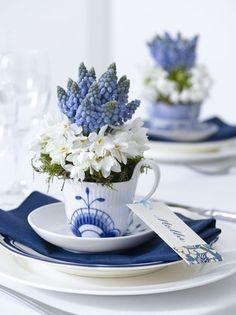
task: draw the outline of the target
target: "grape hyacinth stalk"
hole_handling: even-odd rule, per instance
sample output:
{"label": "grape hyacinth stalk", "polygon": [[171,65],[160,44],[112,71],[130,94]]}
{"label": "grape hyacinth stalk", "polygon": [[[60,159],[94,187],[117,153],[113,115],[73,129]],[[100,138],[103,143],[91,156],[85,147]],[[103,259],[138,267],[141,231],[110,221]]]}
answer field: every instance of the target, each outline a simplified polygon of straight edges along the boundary
{"label": "grape hyacinth stalk", "polygon": [[188,70],[192,68],[195,64],[196,56],[196,49],[198,40],[198,36],[195,36],[190,40],[183,38],[181,34],[177,34],[176,38],[171,37],[171,35],[167,32],[165,32],[163,37],[156,35],[151,42],[148,43],[149,48],[150,52],[156,63],[160,67],[169,72],[177,69]]}
{"label": "grape hyacinth stalk", "polygon": [[77,83],[71,79],[68,80],[67,91],[58,86],[57,91],[59,103],[58,104],[61,112],[67,116],[71,123],[75,123],[83,128],[84,135],[87,135],[92,132],[98,132],[104,125],[115,126],[119,126],[124,124],[127,120],[131,119],[135,111],[140,104],[140,100],[134,100],[128,103],[128,97],[130,82],[125,75],[118,80],[116,72],[116,64],[114,63],[110,65],[105,73],[97,80],[94,68],[88,71],[82,62],[79,67],[79,77]]}

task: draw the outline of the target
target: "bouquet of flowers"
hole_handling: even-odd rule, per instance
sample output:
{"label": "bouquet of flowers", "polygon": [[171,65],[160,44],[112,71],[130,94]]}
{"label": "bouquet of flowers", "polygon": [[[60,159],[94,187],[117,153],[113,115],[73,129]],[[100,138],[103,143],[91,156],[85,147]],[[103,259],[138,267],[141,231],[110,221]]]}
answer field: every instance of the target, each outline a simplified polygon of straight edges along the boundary
{"label": "bouquet of flowers", "polygon": [[166,104],[200,104],[208,97],[210,89],[212,85],[212,81],[205,66],[196,63],[196,52],[198,37],[196,36],[191,39],[186,39],[179,33],[175,39],[169,33],[165,33],[163,37],[156,35],[148,44],[152,56],[155,62],[155,65],[147,69],[144,80],[145,89],[144,90],[144,97],[153,102],[160,102]]}
{"label": "bouquet of flowers", "polygon": [[95,182],[110,186],[115,182],[129,181],[136,165],[143,157],[144,151],[148,149],[146,131],[141,120],[136,118],[133,122],[129,122],[140,103],[139,99],[128,102],[128,97],[130,82],[125,75],[118,80],[114,63],[110,65],[105,73],[97,81],[94,68],[88,71],[83,63],[80,64],[78,79],[75,83],[72,79],[68,79],[67,91],[58,86],[58,103],[62,116],[56,121],[50,116],[45,117],[42,130],[33,144],[32,149],[35,153],[32,163],[34,170],[41,173],[47,173],[49,181],[56,177],[66,180],[70,178],[77,181]]}

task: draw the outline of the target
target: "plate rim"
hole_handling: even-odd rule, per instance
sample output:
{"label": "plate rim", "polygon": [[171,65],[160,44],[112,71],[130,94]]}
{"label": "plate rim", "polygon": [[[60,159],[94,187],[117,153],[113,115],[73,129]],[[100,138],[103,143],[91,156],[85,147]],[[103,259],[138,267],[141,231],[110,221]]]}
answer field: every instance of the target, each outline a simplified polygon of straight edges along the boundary
{"label": "plate rim", "polygon": [[[92,289],[77,289],[75,288],[71,289],[67,288],[67,289],[61,287],[44,284],[38,284],[37,282],[33,282],[29,280],[25,280],[19,277],[7,274],[4,272],[0,271],[1,276],[21,284],[36,288],[43,289],[54,292],[70,293],[87,295],[108,296],[136,295],[142,295],[157,294],[171,292],[181,291],[186,289],[190,289],[195,287],[199,287],[219,281],[224,279],[236,273],[236,267],[235,267],[220,275],[216,275],[204,281],[201,280],[202,277],[207,276],[204,274],[200,276],[201,278],[194,282],[190,282],[186,279],[181,282],[177,287],[173,287],[173,282],[169,282],[169,288],[159,288],[156,286],[163,286],[163,283],[159,284],[151,285],[146,285],[140,288],[132,286],[129,289],[120,287],[118,289],[113,287],[105,290],[100,288],[91,290]],[[26,265],[27,271],[29,273],[29,269]],[[21,266],[21,268],[25,269],[25,267]],[[185,283],[188,281],[189,283]],[[1,256],[1,249],[0,254]]]}
{"label": "plate rim", "polygon": [[[171,149],[171,147],[168,148],[163,146],[169,145],[167,143],[163,144],[159,142],[158,143],[154,141],[150,141],[150,148],[149,152],[146,152],[146,157],[151,158],[156,160],[160,163],[174,163],[176,164],[200,162],[218,160],[225,158],[228,158],[236,156],[236,136],[234,140],[235,141],[231,141],[218,148],[215,147],[209,150],[202,150],[202,149],[195,151],[187,151],[186,148],[181,150],[181,146],[179,152],[177,147]],[[182,144],[178,144],[176,145],[182,146]],[[191,147],[188,148],[191,150]],[[189,144],[190,146],[193,144]],[[232,145],[233,147],[229,146]]]}
{"label": "plate rim", "polygon": [[[160,266],[164,268],[165,267],[171,266],[177,264],[182,263],[182,260],[178,260],[169,262],[165,262],[163,263],[160,261],[155,262],[125,265],[109,265],[111,266],[99,264],[88,265],[75,263],[56,261],[57,260],[53,261],[42,259],[44,258],[30,256],[30,254],[26,254],[13,250],[13,249],[6,246],[0,240],[0,252],[2,248],[3,249],[10,254],[17,257],[23,257],[23,259],[26,259],[30,261],[41,263],[52,266],[53,265],[59,265],[63,266],[77,269],[81,269],[85,271],[93,270],[95,269],[99,271],[123,271],[144,270],[153,269],[153,267],[158,267]],[[28,246],[23,245],[26,247]]]}
{"label": "plate rim", "polygon": [[[181,142],[175,141],[171,142],[169,141],[149,140],[149,142],[153,145],[155,145],[165,147],[173,146],[177,148],[179,147],[198,148],[202,148],[206,150],[201,152],[212,152],[228,146],[233,143],[235,143],[236,145],[236,136],[235,136],[227,139],[225,139],[212,141],[200,142]],[[209,148],[210,146],[210,150]],[[208,151],[207,149],[208,147]]]}
{"label": "plate rim", "polygon": [[[104,271],[119,271],[123,270],[124,271],[128,271],[142,269],[152,269],[152,267],[159,266],[165,267],[176,264],[177,264],[183,261],[181,260],[174,261],[168,262],[164,262],[160,261],[144,263],[131,264],[115,265],[92,264],[89,265],[70,262],[57,260],[52,258],[48,258],[49,260],[42,258],[47,256],[39,257],[35,257],[29,253],[26,253],[15,250],[11,247],[9,247],[2,243],[2,240],[0,240],[0,248],[2,248],[13,255],[18,256],[20,256],[30,260],[52,265],[59,265],[72,268],[84,269],[85,271],[94,269]],[[29,248],[28,246],[22,245],[25,247]],[[39,255],[43,255],[42,254],[39,253]]]}
{"label": "plate rim", "polygon": [[[5,248],[8,251],[13,254],[23,256],[29,259],[33,259],[34,260],[39,261],[50,264],[63,265],[67,267],[75,268],[79,268],[83,267],[86,268],[85,270],[97,268],[98,271],[100,267],[102,270],[116,270],[114,269],[120,270],[126,268],[131,268],[128,270],[133,270],[133,268],[139,268],[137,267],[143,268],[148,267],[150,268],[156,266],[161,266],[166,267],[172,264],[182,262],[182,260],[178,260],[173,262],[164,262],[160,261],[143,263],[139,263],[116,265],[94,264],[80,264],[72,262],[58,260],[53,258],[48,257],[35,251],[39,256],[41,255],[42,257],[34,257],[34,254],[21,252],[17,247],[15,250],[11,242],[16,242],[7,236],[0,234],[0,246]],[[183,212],[186,216],[186,212],[190,214],[193,219],[206,219],[205,217],[195,213],[191,213],[187,210],[180,207],[171,207],[173,210]],[[9,240],[10,245],[5,245],[5,238]],[[24,247],[30,249],[30,247],[22,244],[20,244]]]}
{"label": "plate rim", "polygon": [[[158,130],[156,133],[154,129],[156,128],[150,126],[149,128],[147,127],[149,131],[148,130],[148,135],[151,136],[157,136],[163,137],[163,141],[164,143],[165,142],[165,138],[168,140],[176,141],[181,143],[185,143],[192,142],[190,143],[196,142],[196,143],[200,142],[200,144],[202,140],[206,140],[208,139],[206,138],[211,136],[219,130],[219,128],[216,123],[210,122],[206,122],[202,121],[197,123],[198,126],[207,126],[209,129],[208,134],[204,134],[204,135],[200,137],[195,140],[179,140],[175,137],[174,139],[170,134],[171,133],[184,131],[193,132],[199,132],[199,130],[195,129],[189,129],[179,128],[167,130],[166,129],[155,129]],[[159,134],[158,136],[158,131],[159,131],[163,134]],[[162,142],[162,141],[156,141],[158,142]],[[166,131],[166,136],[165,134]],[[168,134],[169,132],[169,136]]]}

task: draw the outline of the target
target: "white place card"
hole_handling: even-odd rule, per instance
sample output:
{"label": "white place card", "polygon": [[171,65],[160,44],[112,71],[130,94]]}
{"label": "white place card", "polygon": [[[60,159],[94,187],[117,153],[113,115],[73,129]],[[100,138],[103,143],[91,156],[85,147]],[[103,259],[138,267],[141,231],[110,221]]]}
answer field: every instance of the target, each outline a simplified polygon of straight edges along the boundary
{"label": "white place card", "polygon": [[142,202],[140,203],[128,204],[127,206],[137,215],[160,237],[185,261],[189,264],[197,264],[217,262],[222,261],[222,256],[199,236],[187,225],[166,205],[160,202]]}

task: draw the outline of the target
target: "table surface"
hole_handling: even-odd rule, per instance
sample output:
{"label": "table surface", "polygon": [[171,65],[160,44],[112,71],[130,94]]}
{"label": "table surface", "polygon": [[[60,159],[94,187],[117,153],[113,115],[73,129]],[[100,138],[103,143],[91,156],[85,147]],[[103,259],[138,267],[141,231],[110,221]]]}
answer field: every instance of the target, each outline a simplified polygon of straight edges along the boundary
{"label": "table surface", "polygon": [[[108,315],[123,314],[127,315],[136,314],[142,315],[147,314],[173,315],[184,314],[199,315],[204,314],[233,314],[236,307],[236,274],[231,277],[213,284],[193,289],[170,293],[141,296],[108,297],[75,295],[71,294],[65,294],[30,288],[26,286],[20,285],[8,280],[2,279],[0,282],[5,285],[56,307],[78,314],[85,314]],[[236,212],[236,170],[227,175],[215,176],[208,176],[196,173],[184,166],[160,165],[162,177],[159,187],[155,194],[156,197],[162,200],[170,201],[207,208],[223,209],[229,211]],[[33,315],[37,313],[3,294],[0,293],[1,313],[5,315],[10,315],[14,314],[23,315]],[[150,170],[147,175],[142,175],[139,182],[137,192],[139,194],[143,194],[149,189],[153,176]],[[32,188],[46,192],[46,188],[43,177],[36,176],[34,182],[30,184]],[[60,189],[57,182],[51,188],[50,194],[60,194]],[[4,176],[4,166],[0,171],[5,180],[4,185],[7,186],[11,181],[10,176]],[[24,176],[31,179],[31,173],[29,169],[24,171]],[[3,185],[0,188],[3,189]]]}

